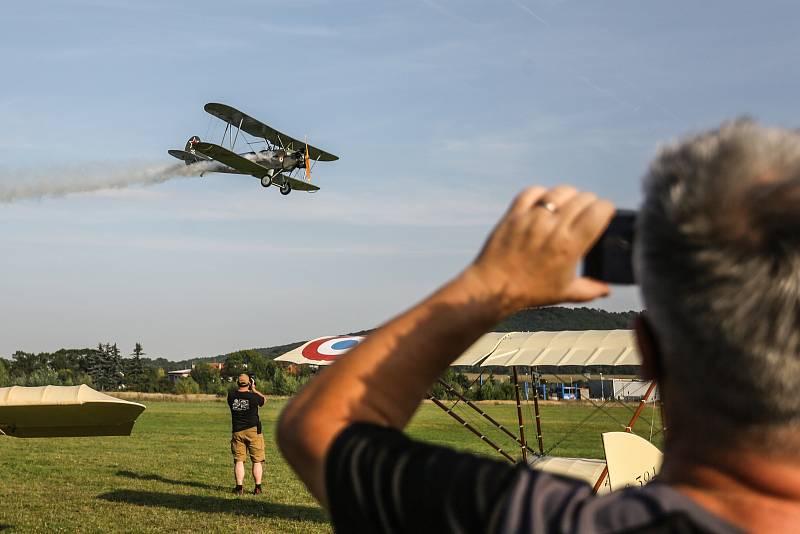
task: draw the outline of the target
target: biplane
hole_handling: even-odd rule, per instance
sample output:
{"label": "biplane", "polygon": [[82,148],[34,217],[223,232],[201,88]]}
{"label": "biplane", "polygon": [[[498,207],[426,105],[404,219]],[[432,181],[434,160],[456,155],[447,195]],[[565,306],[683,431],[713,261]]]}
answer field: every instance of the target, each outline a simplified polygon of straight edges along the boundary
{"label": "biplane", "polygon": [[[518,435],[503,425],[444,381],[438,381],[461,405],[478,414],[480,418],[504,434],[521,451],[521,460],[536,469],[584,480],[592,485],[595,493],[601,494],[631,486],[643,485],[655,477],[661,466],[662,454],[651,442],[632,433],[633,428],[655,388],[655,382],[651,383],[623,432],[605,432],[602,437],[606,460],[557,457],[550,454],[553,448],[544,450],[538,403],[539,387],[534,387],[533,403],[535,415],[537,450],[531,447],[525,436],[517,368],[537,369],[538,374],[575,373],[586,376],[597,371],[622,376],[638,375],[640,360],[633,332],[629,330],[588,330],[584,331],[538,332],[487,332],[456,359],[450,366],[474,368],[510,367],[512,380],[515,386],[518,423]],[[312,340],[278,357],[274,361],[323,366],[328,365],[365,339],[359,336],[329,336]],[[431,393],[427,399],[510,462],[516,463],[517,459],[480,430],[456,413],[453,406],[448,406]]]}
{"label": "biplane", "polygon": [[[226,123],[222,138],[221,144],[204,142],[196,135],[191,137],[187,142],[184,150],[168,150],[170,155],[183,161],[188,165],[196,165],[200,176],[212,172],[249,175],[259,179],[264,188],[274,185],[279,188],[281,194],[287,195],[293,190],[315,192],[321,188],[311,183],[311,171],[318,161],[328,162],[338,160],[337,156],[286,135],[234,108],[221,103],[209,103],[204,106],[205,111]],[[244,134],[264,140],[266,148],[240,153],[235,152],[234,148],[240,136],[244,138]],[[298,178],[301,169],[304,169],[305,179]],[[226,136],[229,141],[229,148],[224,147]]]}

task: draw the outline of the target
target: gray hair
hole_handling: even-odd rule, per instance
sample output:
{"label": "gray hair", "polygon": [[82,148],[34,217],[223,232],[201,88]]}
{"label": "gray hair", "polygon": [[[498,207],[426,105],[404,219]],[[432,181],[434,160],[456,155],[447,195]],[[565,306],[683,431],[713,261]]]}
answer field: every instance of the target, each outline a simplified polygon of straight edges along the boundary
{"label": "gray hair", "polygon": [[696,410],[691,416],[712,417],[716,427],[744,430],[757,427],[777,427],[800,423],[800,135],[798,131],[763,127],[747,119],[724,123],[719,129],[695,135],[662,149],[645,176],[645,198],[638,221],[635,262],[644,302],[663,355],[661,373],[677,388],[686,411]]}

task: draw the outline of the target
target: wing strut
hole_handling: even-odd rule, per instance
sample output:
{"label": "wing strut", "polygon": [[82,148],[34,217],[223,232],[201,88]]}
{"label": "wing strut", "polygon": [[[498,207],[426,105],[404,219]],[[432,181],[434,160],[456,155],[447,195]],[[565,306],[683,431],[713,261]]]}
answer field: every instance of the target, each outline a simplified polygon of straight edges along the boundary
{"label": "wing strut", "polygon": [[232,143],[231,144],[231,149],[233,150],[235,146],[236,141],[238,140],[238,136],[241,130],[241,126],[244,119],[242,118],[240,121],[238,126],[237,127],[237,132],[235,137]]}

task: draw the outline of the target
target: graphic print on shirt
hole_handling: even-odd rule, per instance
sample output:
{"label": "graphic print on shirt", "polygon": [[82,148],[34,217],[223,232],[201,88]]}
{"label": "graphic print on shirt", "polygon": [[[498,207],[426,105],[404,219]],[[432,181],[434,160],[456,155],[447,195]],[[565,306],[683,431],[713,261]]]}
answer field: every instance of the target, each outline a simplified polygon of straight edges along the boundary
{"label": "graphic print on shirt", "polygon": [[249,399],[235,399],[231,407],[232,411],[245,411],[249,410]]}

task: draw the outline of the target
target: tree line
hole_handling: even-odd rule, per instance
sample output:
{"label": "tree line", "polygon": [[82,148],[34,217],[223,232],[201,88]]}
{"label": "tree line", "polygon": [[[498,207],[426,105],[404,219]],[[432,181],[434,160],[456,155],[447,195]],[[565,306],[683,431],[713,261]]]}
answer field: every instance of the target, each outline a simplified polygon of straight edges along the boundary
{"label": "tree line", "polygon": [[[299,346],[300,342],[266,348],[242,350],[213,358],[201,358],[180,362],[175,362],[160,358],[148,359],[141,343],[136,343],[129,354],[123,354],[116,343],[98,343],[96,348],[74,349],[62,349],[52,353],[32,353],[17,351],[8,359],[0,358],[0,387],[15,385],[29,386],[86,384],[100,391],[131,391],[186,394],[195,393],[225,394],[240,373],[248,373],[254,376],[259,390],[268,394],[281,395],[293,395],[317,371],[307,366],[289,366],[272,361],[275,357]],[[635,312],[614,312],[585,308],[548,307],[521,311],[510,316],[490,330],[503,332],[514,331],[578,330],[630,328]],[[445,374],[446,380],[460,393],[472,400],[491,399],[512,399],[515,395],[513,385],[504,380],[495,380],[493,375],[508,373],[506,369],[474,369],[484,373],[484,379],[473,384],[464,373],[450,369]],[[168,371],[192,367],[190,376],[171,381]],[[439,398],[452,398],[451,394],[437,384],[432,391]],[[224,361],[221,369],[211,364],[216,360]],[[351,335],[366,335],[370,331],[361,331]]]}
{"label": "tree line", "polygon": [[[229,390],[236,387],[236,378],[243,373],[253,376],[258,389],[266,394],[289,396],[294,395],[317,372],[324,372],[324,368],[277,363],[256,349],[238,351],[227,355],[221,369],[207,362],[194,364],[189,375],[172,381],[162,364],[167,360],[146,358],[142,345],[137,342],[130,354],[124,357],[116,344],[100,343],[95,349],[62,349],[55,352],[34,354],[18,351],[9,359],[0,358],[0,387],[13,386],[76,385],[85,384],[99,391],[111,392],[126,391],[183,394],[205,393],[225,396]],[[507,380],[495,380],[493,369],[465,369],[472,373],[483,372],[482,380],[471,380],[462,370],[448,369],[442,377],[459,394],[471,400],[513,399],[515,395],[514,385]],[[431,391],[438,399],[454,399],[458,396],[436,383]]]}
{"label": "tree line", "polygon": [[293,395],[308,379],[313,372],[309,368],[280,365],[255,350],[243,350],[226,355],[221,370],[207,362],[193,364],[190,376],[171,381],[168,374],[169,369],[176,367],[175,363],[159,358],[154,360],[146,358],[142,343],[136,343],[129,355],[123,355],[116,343],[99,343],[96,348],[74,349],[61,349],[52,353],[32,353],[17,351],[8,359],[0,358],[0,387],[13,386],[76,385],[85,384],[97,390],[106,392],[125,391],[187,394],[204,393],[223,395],[232,387],[240,373],[251,373],[256,380],[258,389],[268,394],[283,395]]}

